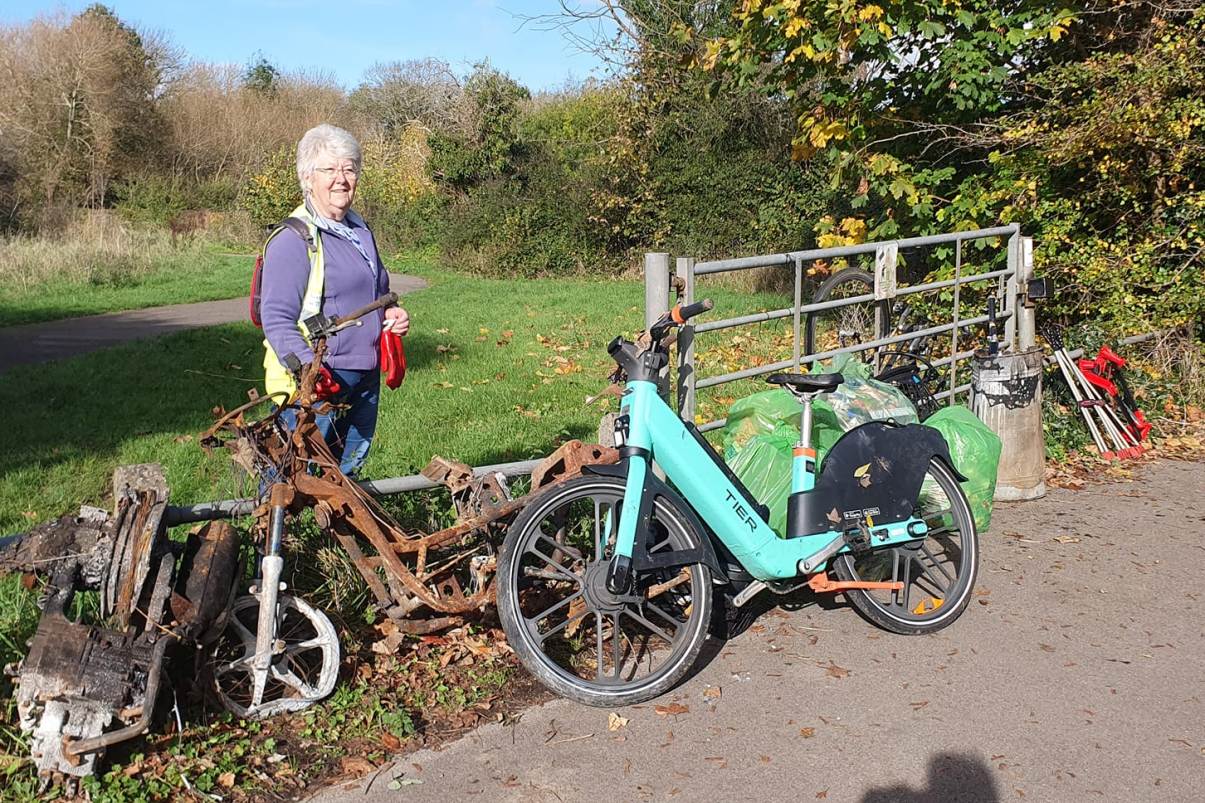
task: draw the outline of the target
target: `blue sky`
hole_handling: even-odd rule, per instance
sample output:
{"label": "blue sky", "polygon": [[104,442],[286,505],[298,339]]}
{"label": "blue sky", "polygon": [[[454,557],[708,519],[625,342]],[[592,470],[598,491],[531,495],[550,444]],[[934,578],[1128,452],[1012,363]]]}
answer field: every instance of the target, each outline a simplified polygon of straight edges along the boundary
{"label": "blue sky", "polygon": [[[140,29],[162,32],[193,60],[245,65],[259,52],[278,68],[318,70],[330,73],[348,88],[354,87],[371,64],[432,56],[449,62],[457,73],[466,73],[474,62],[486,59],[533,90],[558,88],[570,80],[603,75],[596,57],[581,52],[557,31],[542,31],[522,23],[521,17],[559,12],[557,0],[281,0],[107,0],[107,4],[124,21]],[[20,24],[40,15],[78,12],[93,0],[54,2],[31,0],[5,0],[0,5],[0,24]]]}

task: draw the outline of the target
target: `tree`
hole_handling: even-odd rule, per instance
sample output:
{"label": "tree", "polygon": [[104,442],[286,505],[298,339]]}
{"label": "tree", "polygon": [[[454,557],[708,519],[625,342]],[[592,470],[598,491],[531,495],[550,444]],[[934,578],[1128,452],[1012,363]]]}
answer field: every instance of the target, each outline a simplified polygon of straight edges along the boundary
{"label": "tree", "polygon": [[466,135],[470,132],[470,109],[463,87],[447,63],[437,59],[430,58],[377,64],[367,71],[363,81],[351,95],[350,102],[353,109],[381,127],[387,135],[398,135],[410,124],[417,124],[433,132]]}
{"label": "tree", "polygon": [[262,95],[271,96],[275,95],[280,74],[279,70],[266,59],[263,55],[259,54],[258,58],[245,69],[242,79],[243,88]]}
{"label": "tree", "polygon": [[433,132],[430,142],[432,152],[430,164],[433,176],[458,191],[463,192],[480,183],[509,173],[521,148],[518,125],[521,104],[532,97],[527,89],[485,61],[476,65],[464,84],[464,93],[469,111],[467,132]]}
{"label": "tree", "polygon": [[104,203],[114,179],[142,169],[156,158],[163,142],[164,124],[155,104],[172,57],[169,49],[126,26],[105,6],[94,5],[67,21],[41,18],[25,26],[0,29],[0,74],[7,76],[0,88],[0,134],[8,144],[23,181],[18,185],[16,207],[20,217],[31,219],[56,205],[82,203],[98,206]]}

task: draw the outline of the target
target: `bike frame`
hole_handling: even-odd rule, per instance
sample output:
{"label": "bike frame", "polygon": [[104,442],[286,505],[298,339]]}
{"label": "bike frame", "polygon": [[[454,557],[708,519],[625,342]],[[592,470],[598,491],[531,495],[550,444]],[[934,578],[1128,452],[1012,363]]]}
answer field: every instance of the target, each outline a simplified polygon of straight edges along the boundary
{"label": "bike frame", "polygon": [[[687,502],[750,575],[761,581],[792,579],[822,571],[829,557],[851,551],[841,530],[829,530],[787,539],[781,538],[751,506],[682,421],[660,397],[653,381],[631,380],[621,399],[620,418],[628,417],[624,451],[627,473],[625,494],[619,517],[615,555],[632,559],[646,477],[654,459]],[[870,529],[872,544],[876,549],[923,539],[928,530],[923,520],[910,519]],[[810,433],[801,435],[801,444],[795,451],[792,476],[792,492],[810,492],[815,483],[815,456],[808,445]]]}

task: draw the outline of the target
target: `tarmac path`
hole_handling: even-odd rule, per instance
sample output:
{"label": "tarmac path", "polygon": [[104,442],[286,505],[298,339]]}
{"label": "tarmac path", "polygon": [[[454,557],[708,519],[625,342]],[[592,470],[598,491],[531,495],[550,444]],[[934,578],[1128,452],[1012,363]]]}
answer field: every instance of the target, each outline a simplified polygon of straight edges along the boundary
{"label": "tarmac path", "polygon": [[[1163,460],[1135,469],[1135,478],[1074,491],[1055,489],[1039,501],[999,505],[983,542],[976,598],[959,622],[935,635],[905,638],[874,629],[838,598],[836,609],[771,610],[749,630],[722,646],[698,674],[669,695],[645,705],[616,709],[628,723],[609,732],[607,711],[558,700],[528,710],[513,725],[491,724],[449,745],[400,757],[373,776],[318,792],[310,800],[322,803],[381,801],[837,801],[929,803],[952,801],[1205,801],[1205,463]],[[661,716],[653,706],[677,702],[689,711]]]}
{"label": "tarmac path", "polygon": [[[0,328],[0,375],[17,365],[40,363],[90,352],[131,341],[158,337],[182,330],[248,320],[248,299],[242,298],[174,305],[72,318],[40,323]],[[390,274],[391,290],[402,295],[427,287],[427,283],[421,278],[399,274]]]}

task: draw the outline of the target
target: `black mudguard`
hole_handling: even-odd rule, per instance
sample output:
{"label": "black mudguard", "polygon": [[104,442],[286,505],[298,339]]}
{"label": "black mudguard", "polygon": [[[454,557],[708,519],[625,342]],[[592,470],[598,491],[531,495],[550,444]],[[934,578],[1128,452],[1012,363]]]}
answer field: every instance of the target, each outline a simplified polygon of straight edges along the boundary
{"label": "black mudguard", "polygon": [[[633,547],[632,568],[638,571],[665,568],[674,568],[700,562],[709,567],[720,582],[727,582],[727,575],[717,557],[708,528],[702,523],[692,508],[671,488],[650,470],[645,473],[644,491],[640,511],[640,523],[637,530],[638,534],[647,530],[654,498],[658,496],[663,497],[683,514],[699,536],[700,549],[670,551],[649,555],[646,539],[638,537]],[[630,458],[625,457],[617,464],[586,465],[582,469],[582,473],[620,478],[626,480],[628,472],[627,462]]]}
{"label": "black mudguard", "polygon": [[788,500],[788,536],[793,537],[832,530],[843,531],[871,518],[875,526],[907,520],[915,510],[929,461],[935,457],[942,459],[960,481],[967,479],[953,466],[946,442],[938,430],[921,424],[901,426],[883,422],[870,422],[850,430],[841,437],[825,457],[814,491],[794,494]]}

